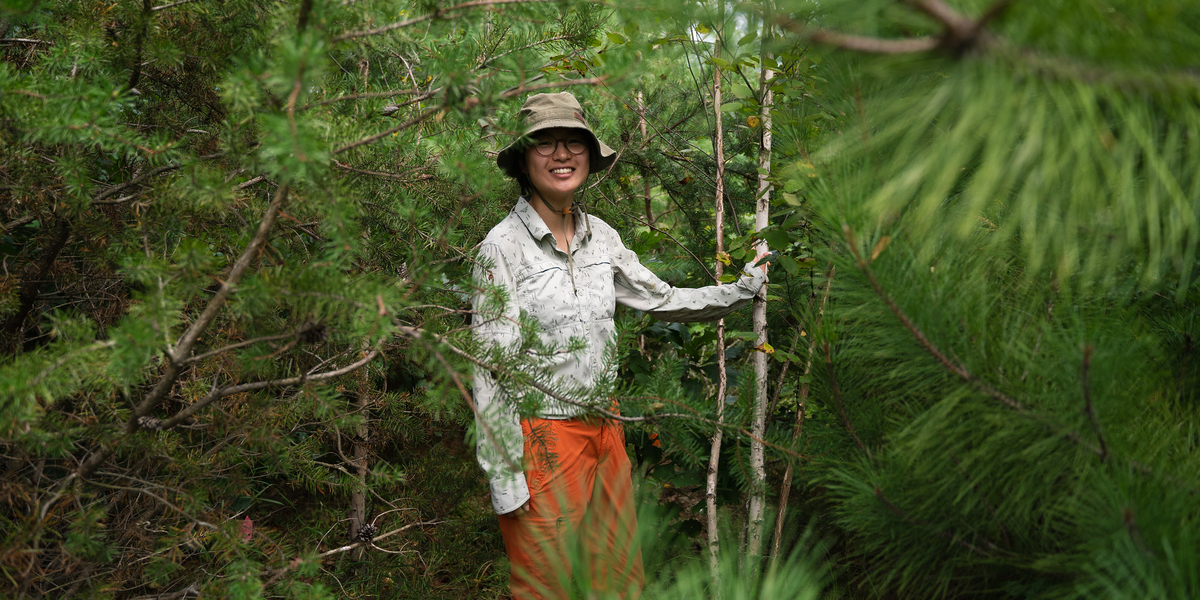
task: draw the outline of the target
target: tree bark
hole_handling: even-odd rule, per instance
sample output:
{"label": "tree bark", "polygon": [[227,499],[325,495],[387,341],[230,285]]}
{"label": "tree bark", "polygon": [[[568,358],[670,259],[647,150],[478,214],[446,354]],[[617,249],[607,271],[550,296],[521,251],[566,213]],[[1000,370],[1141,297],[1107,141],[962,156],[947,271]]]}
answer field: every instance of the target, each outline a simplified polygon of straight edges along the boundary
{"label": "tree bark", "polygon": [[[368,465],[368,447],[369,425],[368,414],[370,391],[368,376],[368,369],[362,369],[357,375],[358,381],[356,410],[363,419],[356,428],[353,444],[353,463],[351,467],[356,476],[356,481],[351,495],[349,520],[350,524],[349,536],[351,541],[356,541],[363,526],[367,523],[366,502],[365,496],[366,492]],[[362,355],[367,355],[369,351],[364,348]]]}
{"label": "tree bark", "polygon": [[54,264],[71,235],[71,224],[66,218],[58,220],[58,228],[44,249],[36,267],[27,271],[27,275],[23,279],[21,289],[18,295],[19,302],[17,311],[7,320],[3,328],[5,341],[0,347],[6,346],[15,353],[19,350],[22,339],[23,326],[32,310],[38,295]]}
{"label": "tree bark", "polygon": [[[723,432],[719,426],[715,431],[712,438],[706,484],[706,501],[709,561],[715,597],[719,597],[720,583],[719,560],[719,529],[716,492]],[[724,158],[721,104],[721,68],[714,65],[713,104],[715,123],[714,149],[716,166],[715,193],[715,222],[716,250],[719,257],[724,251]],[[723,318],[717,322],[717,345],[716,356],[718,368],[718,382],[716,398],[717,423],[723,422],[723,411],[727,390],[726,356],[725,349],[725,323]],[[719,279],[723,273],[723,262],[715,260],[715,276]],[[720,58],[721,38],[718,34],[714,47],[714,56]],[[719,18],[724,18],[724,0],[719,3],[720,11]]]}
{"label": "tree bark", "polygon": [[[647,172],[643,174],[643,190],[644,208],[648,226],[653,227],[654,221],[650,180]],[[639,116],[639,128],[644,145],[648,142],[648,133],[643,94],[640,90],[636,96],[637,107]]]}
{"label": "tree bark", "polygon": [[[753,417],[750,447],[751,491],[747,521],[747,552],[751,555],[761,555],[763,524],[766,502],[766,484],[764,446],[760,440],[764,439],[767,415],[766,411],[768,399],[767,389],[768,371],[766,301],[767,287],[765,284],[753,300],[752,320],[753,330],[757,337],[757,345],[761,350],[752,356],[756,387],[753,399]],[[769,180],[772,154],[771,112],[773,101],[773,93],[768,85],[773,72],[764,65],[769,57],[766,51],[770,37],[770,27],[765,20],[763,24],[761,61],[764,67],[760,70],[760,87],[762,91],[760,125],[762,133],[758,159],[758,175],[755,220],[755,231],[760,231],[769,225],[769,212],[771,184]],[[762,252],[769,251],[766,242],[760,241],[757,249]]]}

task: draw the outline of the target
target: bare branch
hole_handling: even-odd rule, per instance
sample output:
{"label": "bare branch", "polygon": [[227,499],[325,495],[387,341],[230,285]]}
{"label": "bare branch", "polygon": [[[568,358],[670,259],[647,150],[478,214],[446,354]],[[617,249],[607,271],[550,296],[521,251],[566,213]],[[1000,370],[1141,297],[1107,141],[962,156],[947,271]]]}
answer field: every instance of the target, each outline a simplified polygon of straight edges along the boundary
{"label": "bare branch", "polygon": [[157,12],[163,10],[169,9],[174,7],[194,1],[195,0],[175,0],[177,1],[153,7],[151,12]]}
{"label": "bare branch", "polygon": [[835,32],[827,30],[820,30],[810,36],[812,42],[831,46],[843,49],[878,54],[907,54],[925,52],[938,48],[939,40],[935,38],[925,37],[897,40],[877,38]]}
{"label": "bare branch", "polygon": [[510,4],[550,2],[558,0],[474,0],[443,9],[438,9],[429,14],[409,19],[374,29],[345,33],[334,38],[331,42],[336,43],[344,40],[377,35],[433,19],[441,19],[449,13],[468,8]]}
{"label": "bare branch", "polygon": [[232,344],[227,346],[198,355],[191,356],[183,361],[184,365],[196,362],[227,352],[262,342],[276,341],[294,338],[309,329],[301,329],[290,333],[259,337]]}
{"label": "bare branch", "polygon": [[162,422],[160,429],[169,429],[176,426],[213,402],[221,398],[234,394],[260,390],[272,387],[280,387],[300,384],[311,381],[318,381],[332,378],[349,373],[371,362],[379,354],[379,350],[372,350],[360,360],[335,370],[325,372],[312,375],[306,375],[227,386],[214,390],[203,398],[183,409],[168,419]]}
{"label": "bare branch", "polygon": [[334,151],[333,154],[339,154],[348,150],[377,141],[391,134],[406,129],[427,119],[443,109],[442,105],[427,110],[411,120],[392,128],[377,134],[362,139],[342,147]]}
{"label": "bare branch", "polygon": [[0,230],[5,232],[10,231],[15,228],[31,222],[36,219],[35,215],[30,214],[18,218],[0,227]]}
{"label": "bare branch", "polygon": [[605,75],[597,77],[567,80],[527,86],[523,83],[516,87],[508,89],[501,94],[500,98],[505,99],[520,95],[529,92],[534,91],[579,85],[597,85],[604,84],[607,78]]}
{"label": "bare branch", "polygon": [[51,41],[24,38],[5,38],[0,40],[0,44],[11,44],[20,43],[36,45],[48,45],[52,46],[55,44]]}
{"label": "bare branch", "polygon": [[356,168],[340,162],[334,159],[333,164],[341,169],[372,176],[387,178],[408,182],[432,179],[434,175],[428,173],[419,175],[414,178],[407,176],[428,166],[420,166],[401,173],[392,173],[373,171]]}
{"label": "bare branch", "polygon": [[965,39],[973,34],[975,27],[975,22],[955,11],[941,0],[905,0],[905,3],[932,18],[938,22],[961,39]]}
{"label": "bare branch", "polygon": [[182,166],[178,163],[173,163],[157,168],[123,183],[105,189],[98,193],[92,200],[93,203],[97,203],[113,195],[141,182],[158,175],[176,170]]}
{"label": "bare branch", "polygon": [[300,108],[301,112],[309,109],[344,101],[372,98],[389,97],[404,95],[420,95],[422,100],[431,97],[441,90],[440,89],[427,92],[423,92],[418,89],[383,92],[376,92],[347,95],[308,104]]}
{"label": "bare branch", "polygon": [[[441,524],[443,521],[429,521],[412,523],[376,536],[369,542],[360,541],[330,550],[317,555],[317,559],[321,560],[330,556],[351,551],[359,547],[370,546],[376,542],[415,527]],[[279,581],[282,576],[302,564],[302,559],[296,558],[283,567],[274,571],[270,579],[265,582],[264,588],[268,587]]]}
{"label": "bare branch", "polygon": [[[231,269],[227,278],[202,312],[180,339],[175,348],[168,351],[165,371],[156,385],[133,410],[124,428],[125,435],[129,435],[141,428],[140,419],[150,413],[166,395],[173,386],[186,359],[200,336],[213,321],[246,270],[265,244],[270,229],[287,196],[289,187],[283,184],[277,191],[266,211],[255,234]],[[110,445],[97,450],[81,464],[78,470],[62,480],[53,500],[45,506],[45,511],[60,496],[66,485],[76,477],[85,478],[103,463],[114,447]]]}

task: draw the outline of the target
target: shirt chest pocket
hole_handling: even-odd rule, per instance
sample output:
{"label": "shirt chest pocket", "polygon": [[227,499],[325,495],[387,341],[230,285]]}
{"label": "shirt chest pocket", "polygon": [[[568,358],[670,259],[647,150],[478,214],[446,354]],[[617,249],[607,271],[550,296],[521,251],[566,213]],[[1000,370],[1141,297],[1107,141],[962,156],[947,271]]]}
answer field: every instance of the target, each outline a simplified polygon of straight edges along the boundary
{"label": "shirt chest pocket", "polygon": [[536,320],[545,331],[556,329],[576,320],[575,305],[570,277],[565,264],[561,265],[550,262],[540,262],[529,265],[516,276],[518,306]]}
{"label": "shirt chest pocket", "polygon": [[615,295],[613,274],[611,261],[607,254],[594,253],[582,254],[577,260],[577,270],[576,277],[581,296],[586,293],[585,303],[591,311],[592,317],[602,319],[611,318],[615,310]]}

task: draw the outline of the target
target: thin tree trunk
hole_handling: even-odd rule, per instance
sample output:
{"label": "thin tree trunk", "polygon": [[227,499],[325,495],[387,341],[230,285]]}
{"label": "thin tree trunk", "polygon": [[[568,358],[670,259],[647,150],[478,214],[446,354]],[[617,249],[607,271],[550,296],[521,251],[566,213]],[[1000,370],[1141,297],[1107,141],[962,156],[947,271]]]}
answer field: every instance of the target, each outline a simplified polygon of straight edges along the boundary
{"label": "thin tree trunk", "polygon": [[[706,484],[706,500],[709,560],[715,598],[719,596],[720,584],[719,561],[719,535],[716,493],[723,430],[718,426],[713,435]],[[724,159],[721,103],[721,68],[714,65],[713,106],[715,117],[715,129],[714,146],[716,166],[715,204],[716,249],[719,256],[724,250],[723,238],[724,227]],[[725,351],[725,324],[722,318],[717,324],[717,347],[718,379],[716,406],[718,423],[723,422],[723,411],[727,390],[726,356]],[[720,278],[723,273],[723,263],[718,259],[715,263],[715,277]],[[718,34],[714,47],[714,56],[720,58],[721,39]],[[718,18],[724,19],[724,0],[719,3],[720,10]]]}
{"label": "thin tree trunk", "polygon": [[[761,440],[765,437],[767,400],[768,356],[765,347],[768,341],[766,310],[767,285],[763,285],[753,302],[752,321],[759,348],[764,350],[753,354],[753,362],[756,384],[753,409],[752,437],[750,445],[751,491],[747,522],[747,550],[750,555],[761,555],[763,524],[766,502],[766,484],[764,446]],[[762,133],[758,161],[758,178],[755,221],[755,230],[759,231],[767,227],[769,223],[771,157],[772,153],[771,112],[773,101],[773,94],[768,83],[773,74],[772,70],[764,66],[760,73],[760,88],[762,92],[760,124]],[[769,57],[766,52],[770,36],[770,28],[764,19],[763,27],[761,60],[764,65]],[[766,241],[759,241],[759,251],[768,251]]]}
{"label": "thin tree trunk", "polygon": [[[648,173],[643,173],[643,187],[644,207],[648,226],[654,226],[654,219],[652,205],[651,186]],[[639,127],[644,145],[648,138],[648,133],[643,94],[640,90],[636,96],[637,107],[639,116]]]}
{"label": "thin tree trunk", "polygon": [[[786,467],[781,486],[779,503],[776,521],[771,554],[773,561],[777,561],[779,557],[783,524],[790,493],[790,489],[793,475],[793,466],[790,461]],[[805,419],[806,405],[810,390],[810,385],[807,380],[811,374],[815,344],[814,340],[809,340],[809,350],[803,374],[805,380],[800,390],[796,418],[793,428],[791,443],[793,448],[801,436]],[[817,315],[812,327],[814,331],[819,327],[823,316],[833,277],[835,272],[834,268],[830,265]]]}
{"label": "thin tree trunk", "polygon": [[[349,536],[352,541],[356,540],[367,520],[365,496],[367,483],[368,461],[368,447],[369,425],[368,417],[369,393],[368,369],[362,369],[358,374],[357,409],[363,419],[356,428],[353,444],[353,463],[352,467],[357,478],[351,497],[350,516],[349,514],[350,526]],[[363,357],[367,354],[368,350],[363,350]]]}

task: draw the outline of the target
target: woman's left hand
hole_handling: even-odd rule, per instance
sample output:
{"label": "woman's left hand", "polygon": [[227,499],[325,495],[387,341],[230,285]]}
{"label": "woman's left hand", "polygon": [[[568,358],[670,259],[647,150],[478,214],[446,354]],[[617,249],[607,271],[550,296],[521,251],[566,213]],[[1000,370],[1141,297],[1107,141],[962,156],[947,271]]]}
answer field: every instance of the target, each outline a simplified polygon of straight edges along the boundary
{"label": "woman's left hand", "polygon": [[[763,258],[768,256],[773,253],[769,251],[765,251],[760,248],[757,256],[752,264],[758,264]],[[765,273],[769,272],[768,271],[769,260],[768,262],[763,262],[759,267]]]}

